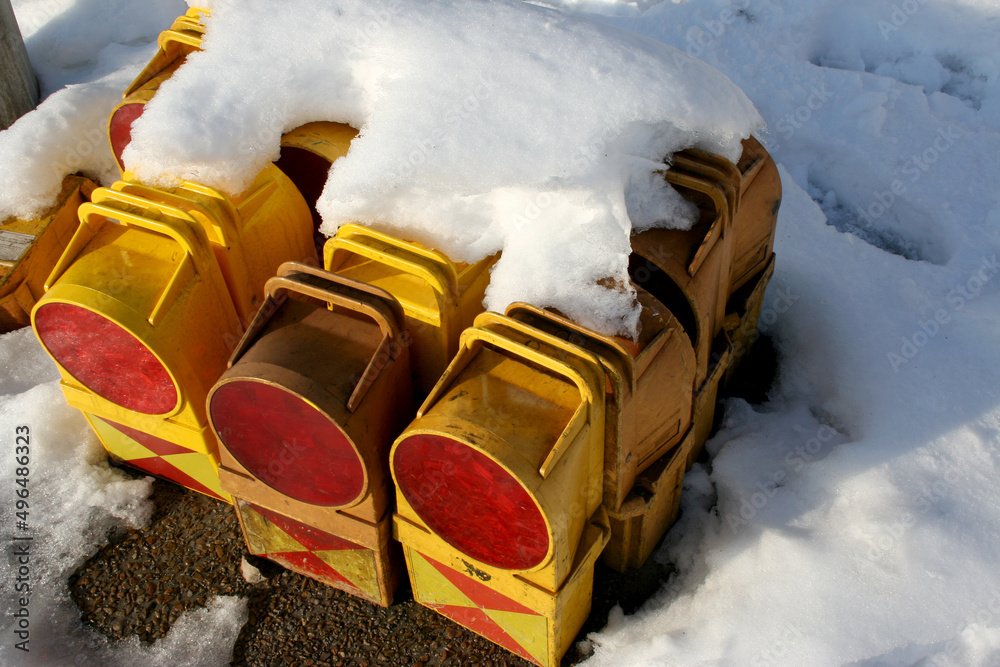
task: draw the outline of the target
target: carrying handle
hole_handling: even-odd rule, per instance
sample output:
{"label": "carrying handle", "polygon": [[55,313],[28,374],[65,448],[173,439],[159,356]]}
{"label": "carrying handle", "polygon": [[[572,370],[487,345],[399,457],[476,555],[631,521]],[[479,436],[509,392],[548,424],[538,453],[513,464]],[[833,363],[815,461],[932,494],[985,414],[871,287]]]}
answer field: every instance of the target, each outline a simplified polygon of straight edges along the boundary
{"label": "carrying handle", "polygon": [[[525,302],[514,302],[507,307],[506,315],[514,321],[527,327],[531,327],[530,323],[519,319],[518,316],[547,320],[561,327],[568,332],[573,332],[602,350],[596,353],[599,358],[612,357],[615,361],[602,364],[609,375],[618,376],[617,380],[628,386],[634,392],[634,358],[620,343],[613,338],[600,335],[594,331],[581,326],[561,315]],[[572,342],[556,337],[565,344],[574,345]]]}
{"label": "carrying handle", "polygon": [[[238,215],[230,200],[209,188],[198,189],[194,192],[211,198],[212,203],[219,206],[219,212],[214,211],[207,205],[177,193],[153,188],[130,181],[118,181],[111,188],[117,194],[114,198],[139,206],[148,207],[152,206],[174,216],[180,213],[195,220],[214,236],[217,244],[228,249],[239,236],[237,224]],[[181,187],[187,189],[190,184],[186,182]]]}
{"label": "carrying handle", "polygon": [[441,254],[415,245],[357,224],[348,224],[342,226],[335,235],[327,243],[329,257],[327,263],[328,267],[333,253],[340,249],[387,264],[408,273],[418,275],[437,292],[454,300],[458,299],[458,277],[455,265]]}
{"label": "carrying handle", "polygon": [[160,33],[158,40],[159,51],[125,90],[123,94],[123,99],[128,97],[150,82],[180,58],[184,58],[192,52],[201,50],[203,38],[203,33],[194,27],[188,27],[188,22],[178,19],[171,28]]}
{"label": "carrying handle", "polygon": [[[592,425],[595,437],[604,438],[603,412],[604,402],[603,390],[605,383],[604,372],[596,357],[579,348],[571,350],[573,363],[556,358],[541,351],[506,337],[502,333],[479,325],[502,322],[506,326],[510,326],[511,319],[491,312],[488,318],[479,317],[475,326],[466,329],[461,335],[459,351],[417,413],[418,418],[423,416],[444,394],[455,377],[465,369],[484,344],[505,351],[557,374],[570,381],[579,390],[582,400],[560,435],[539,467],[539,474],[544,478],[548,477],[569,446],[589,421]],[[529,327],[531,337],[542,342],[558,341],[560,350],[567,344],[559,339]]]}
{"label": "carrying handle", "polygon": [[368,316],[380,327],[382,338],[347,402],[348,411],[355,411],[385,366],[382,357],[395,358],[404,321],[403,309],[391,294],[376,287],[297,262],[286,262],[279,267],[277,274],[265,283],[265,301],[231,356],[228,364],[230,368],[244,355],[290,294],[298,294]]}
{"label": "carrying handle", "polygon": [[690,262],[688,268],[689,275],[694,276],[722,234],[729,228],[731,219],[731,208],[726,189],[717,183],[672,168],[665,172],[665,178],[669,183],[681,186],[704,194],[710,197],[716,209],[716,217]]}
{"label": "carrying handle", "polygon": [[155,220],[95,202],[103,200],[102,194],[107,192],[107,188],[100,188],[94,191],[94,201],[81,204],[78,213],[81,223],[70,242],[45,283],[45,290],[49,289],[77,258],[96,232],[96,226],[90,221],[97,216],[107,222],[140,228],[169,238],[179,245],[184,255],[163,291],[158,298],[147,319],[151,325],[156,326],[171,304],[185,288],[187,279],[198,271],[199,267],[207,268],[206,262],[211,258],[204,255],[208,246],[207,238],[199,237],[198,231],[204,232],[196,222],[181,211],[176,211],[176,215],[170,214],[163,220]]}

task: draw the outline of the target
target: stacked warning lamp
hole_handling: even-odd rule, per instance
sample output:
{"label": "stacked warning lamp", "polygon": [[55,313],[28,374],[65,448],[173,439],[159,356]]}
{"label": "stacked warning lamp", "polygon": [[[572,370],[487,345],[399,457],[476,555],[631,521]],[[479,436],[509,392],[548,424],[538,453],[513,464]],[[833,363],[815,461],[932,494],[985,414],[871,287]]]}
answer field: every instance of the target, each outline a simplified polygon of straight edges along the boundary
{"label": "stacked warning lamp", "polygon": [[108,134],[112,150],[120,169],[125,170],[121,155],[131,140],[132,125],[143,112],[145,104],[151,100],[162,83],[169,78],[184,62],[187,56],[201,48],[205,29],[200,17],[208,13],[204,10],[192,8],[176,20],[169,30],[161,32],[158,38],[158,51],[124,93],[122,102],[117,105],[109,117]]}
{"label": "stacked warning lamp", "polygon": [[[205,28],[201,20],[209,11],[192,7],[174,22],[173,26],[159,35],[157,53],[124,92],[122,100],[109,115],[108,132],[110,144],[119,168],[128,180],[122,157],[123,152],[130,142],[133,124],[142,115],[146,103],[152,99],[163,82],[170,78],[185,61],[188,55],[201,49]],[[311,122],[292,130],[282,135],[280,159],[274,164],[291,179],[308,203],[314,224],[314,239],[319,249],[325,239],[319,232],[320,219],[315,207],[333,162],[346,154],[350,143],[357,134],[357,130],[345,124],[329,122]]]}
{"label": "stacked warning lamp", "polygon": [[263,285],[284,260],[315,257],[308,206],[289,179],[273,165],[261,172],[246,193],[233,199],[204,186],[187,182],[169,192],[124,181],[93,191],[92,201],[78,207],[80,225],[46,283],[46,292],[32,312],[32,322],[40,341],[58,365],[67,402],[82,410],[112,457],[205,494],[229,501],[218,480],[218,454],[214,434],[209,430],[204,404],[208,390],[223,372],[230,353],[259,306]]}
{"label": "stacked warning lamp", "polygon": [[39,217],[32,219],[10,219],[0,224],[0,333],[4,333],[30,324],[30,311],[44,292],[44,282],[72,237],[78,223],[77,208],[89,199],[96,186],[90,179],[76,174],[65,177],[57,202]]}
{"label": "stacked warning lamp", "polygon": [[390,604],[399,573],[398,555],[391,539],[391,492],[385,462],[390,444],[411,414],[410,350],[402,340],[404,317],[398,302],[382,289],[301,264],[287,263],[267,282],[265,304],[235,351],[228,369],[207,398],[211,422],[221,445],[223,487],[231,493],[249,550],[335,587],[384,606]]}
{"label": "stacked warning lamp", "polygon": [[[690,231],[658,230],[633,236],[632,274],[642,311],[637,342],[601,336],[554,313],[523,304],[512,304],[506,316],[484,313],[462,337],[462,348],[391,451],[391,465],[397,491],[396,536],[402,544],[416,600],[535,663],[552,666],[561,658],[589,611],[594,561],[603,548],[606,563],[618,570],[641,566],[676,516],[683,474],[709,435],[719,383],[745,341],[735,340],[755,329],[764,289],[773,271],[773,228],[780,192],[776,168],[761,146],[750,140],[739,166],[695,150],[679,156],[666,178],[700,206],[702,218]],[[584,435],[600,433],[596,443]]]}
{"label": "stacked warning lamp", "polygon": [[[328,272],[286,265],[269,289],[283,288],[282,294],[301,293],[307,284],[326,286],[332,310],[322,310],[322,294],[308,306],[292,300],[269,298],[258,321],[247,331],[227,371],[208,397],[210,417],[222,449],[221,484],[233,496],[249,551],[375,603],[388,606],[402,567],[395,547],[390,547],[393,492],[389,487],[388,446],[414,415],[413,395],[424,396],[458,348],[460,334],[480,311],[494,256],[473,265],[457,264],[438,252],[356,225],[343,225],[324,249]],[[341,477],[359,484],[342,497],[328,497],[314,490]],[[252,406],[268,402],[270,394],[282,398],[278,414]],[[322,447],[303,442],[340,442],[341,453],[324,453]],[[368,339],[360,335],[356,321],[363,310],[370,315],[365,322]],[[300,324],[288,325],[288,319],[305,310],[312,314]],[[310,433],[300,433],[295,424],[314,424]],[[303,330],[315,336],[303,344]],[[376,321],[372,313],[389,310]],[[268,414],[263,427],[258,414]],[[316,457],[303,453],[315,447]]]}
{"label": "stacked warning lamp", "polygon": [[602,500],[602,478],[605,425],[605,374],[597,357],[582,348],[504,316],[486,312],[462,334],[460,350],[412,422],[392,446],[391,467],[397,490],[396,534],[403,547],[415,599],[519,655],[539,664],[553,664],[564,653],[589,612],[594,563],[611,535]]}
{"label": "stacked warning lamp", "polygon": [[665,179],[699,206],[701,218],[690,230],[654,229],[633,235],[630,271],[633,281],[651,291],[676,316],[692,343],[695,352],[693,423],[689,439],[685,444],[688,468],[697,456],[711,432],[718,389],[753,341],[765,287],[773,273],[774,255],[772,251],[777,212],[781,197],[780,178],[775,164],[759,142],[752,138],[744,140],[742,157],[736,166],[723,157],[693,149],[676,154]]}

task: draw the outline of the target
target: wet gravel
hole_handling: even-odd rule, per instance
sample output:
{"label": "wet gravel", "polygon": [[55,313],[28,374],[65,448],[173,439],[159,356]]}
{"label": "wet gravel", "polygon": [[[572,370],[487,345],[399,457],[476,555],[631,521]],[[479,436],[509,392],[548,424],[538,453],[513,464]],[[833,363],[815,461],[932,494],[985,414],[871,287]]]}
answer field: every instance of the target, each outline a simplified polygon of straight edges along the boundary
{"label": "wet gravel", "polygon": [[[214,595],[236,595],[248,599],[249,619],[235,643],[232,665],[275,665],[428,666],[472,665],[521,667],[531,664],[414,602],[406,582],[399,588],[394,605],[386,610],[264,560],[247,555],[232,507],[164,481],[156,481],[152,498],[156,509],[147,528],[123,530],[70,578],[70,590],[85,623],[116,641],[133,636],[150,643],[164,636],[183,612],[203,607]],[[604,627],[609,610],[619,602],[628,613],[657,591],[669,572],[668,568],[654,563],[623,576],[598,564],[593,611],[578,639],[584,640],[587,632]],[[240,565],[245,556],[267,579],[252,585],[241,576]],[[585,658],[575,646],[562,662],[571,666]]]}

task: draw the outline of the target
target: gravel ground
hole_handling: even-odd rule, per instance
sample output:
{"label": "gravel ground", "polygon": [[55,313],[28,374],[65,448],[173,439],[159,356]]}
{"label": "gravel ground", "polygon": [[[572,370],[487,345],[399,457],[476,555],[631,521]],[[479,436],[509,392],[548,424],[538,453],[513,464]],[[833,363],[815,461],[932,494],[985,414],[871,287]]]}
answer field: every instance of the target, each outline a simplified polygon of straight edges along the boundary
{"label": "gravel ground", "polygon": [[[525,666],[530,664],[414,602],[405,580],[392,607],[386,610],[259,558],[247,557],[268,579],[255,585],[245,582],[239,568],[246,551],[232,507],[164,481],[156,481],[152,498],[157,509],[146,529],[121,531],[69,579],[70,588],[85,623],[113,640],[134,636],[147,643],[164,636],[182,612],[204,606],[213,595],[237,595],[249,599],[249,618],[234,647],[233,665],[444,666],[448,665]],[[593,610],[577,640],[604,626],[610,609],[617,604],[630,614],[659,589],[674,568],[650,560],[643,568],[621,575],[597,563]],[[764,400],[774,372],[774,351],[767,339],[760,340],[744,363],[728,392],[756,403]],[[566,667],[585,659],[575,645],[561,663]]]}
{"label": "gravel ground", "polygon": [[[268,579],[256,585],[248,584],[240,574],[240,563],[246,552],[232,507],[159,480],[154,485],[155,514],[146,529],[123,531],[76,572],[68,583],[84,622],[110,638],[121,639],[134,635],[149,643],[165,635],[182,612],[202,606],[214,595],[237,595],[249,599],[249,621],[235,643],[233,665],[356,665],[361,667],[381,665],[434,666],[444,665],[525,666],[530,664],[414,602],[408,586],[404,582],[392,607],[386,610],[259,558],[249,557]],[[594,610],[579,639],[604,625],[609,609],[618,602],[629,612],[655,591],[670,572],[667,567],[652,563],[626,577],[598,566]],[[574,647],[562,664],[571,666],[583,658]]]}

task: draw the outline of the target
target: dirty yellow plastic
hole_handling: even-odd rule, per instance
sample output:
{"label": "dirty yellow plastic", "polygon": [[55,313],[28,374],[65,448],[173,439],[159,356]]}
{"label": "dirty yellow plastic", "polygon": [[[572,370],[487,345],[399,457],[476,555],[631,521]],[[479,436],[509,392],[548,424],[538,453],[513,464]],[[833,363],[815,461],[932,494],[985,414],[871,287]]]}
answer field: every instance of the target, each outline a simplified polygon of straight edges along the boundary
{"label": "dirty yellow plastic", "polygon": [[542,667],[556,667],[573,642],[590,612],[592,599],[594,566],[610,537],[610,529],[604,509],[600,508],[588,523],[573,557],[569,572],[554,592],[508,572],[480,564],[471,566],[464,555],[440,550],[435,537],[422,526],[412,523],[397,514],[395,528],[397,537],[402,543],[415,600],[523,658]]}
{"label": "dirty yellow plastic", "polygon": [[482,303],[489,280],[489,271],[499,256],[494,256],[471,265],[452,262],[441,253],[356,224],[345,224],[327,243],[324,250],[324,265],[329,271],[378,286],[393,295],[403,307],[412,344],[413,372],[418,393],[427,394],[458,349],[459,337],[463,331],[483,309]]}
{"label": "dirty yellow plastic", "polygon": [[415,599],[497,642],[497,637],[462,615],[450,616],[442,606],[483,607],[473,592],[476,582],[470,580],[462,602],[449,601],[450,589],[473,573],[493,591],[526,610],[506,616],[501,609],[486,612],[508,635],[526,638],[515,646],[500,644],[539,664],[556,664],[585,618],[589,609],[594,562],[611,534],[601,505],[603,456],[605,374],[598,359],[586,350],[502,315],[484,312],[461,336],[458,353],[418,411],[417,417],[395,442],[390,461],[405,438],[420,434],[440,435],[463,443],[493,460],[518,480],[534,501],[547,525],[549,550],[537,565],[525,570],[507,570],[491,566],[455,549],[429,529],[398,490],[394,534],[404,546]]}
{"label": "dirty yellow plastic", "polygon": [[96,185],[88,178],[76,174],[65,177],[62,189],[55,204],[39,217],[31,220],[10,219],[0,224],[0,334],[30,325],[30,312],[44,292],[44,282],[71,238],[78,224],[77,209],[83,203],[88,201]]}

